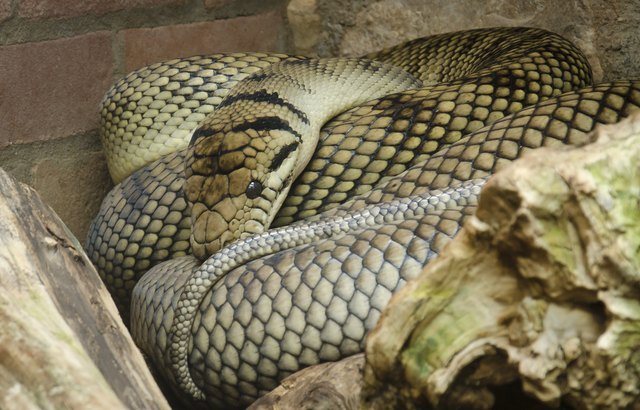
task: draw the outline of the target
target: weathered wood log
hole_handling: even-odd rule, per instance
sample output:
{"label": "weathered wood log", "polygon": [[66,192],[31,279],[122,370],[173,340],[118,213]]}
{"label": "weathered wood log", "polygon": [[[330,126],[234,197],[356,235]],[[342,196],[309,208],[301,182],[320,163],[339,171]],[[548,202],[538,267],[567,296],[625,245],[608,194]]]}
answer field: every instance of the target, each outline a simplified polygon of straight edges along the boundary
{"label": "weathered wood log", "polygon": [[337,362],[320,364],[299,371],[285,379],[278,387],[252,404],[247,410],[284,410],[288,409],[307,410],[354,410],[359,408],[362,376],[362,371],[364,364],[364,354],[357,354]]}
{"label": "weathered wood log", "polygon": [[396,293],[367,339],[362,408],[371,409],[408,408],[489,408],[502,398],[496,393],[506,386],[517,386],[519,392],[543,406],[588,409],[640,409],[640,115],[618,124],[599,128],[593,136],[598,141],[581,148],[539,149],[494,176],[483,189],[477,213],[467,221],[463,230],[425,270],[418,278]]}
{"label": "weathered wood log", "polygon": [[170,408],[147,368],[143,358],[131,339],[114,304],[81,246],[53,211],[43,203],[34,190],[18,182],[0,169],[0,319],[0,408],[5,409],[102,409],[134,408],[163,409]]}

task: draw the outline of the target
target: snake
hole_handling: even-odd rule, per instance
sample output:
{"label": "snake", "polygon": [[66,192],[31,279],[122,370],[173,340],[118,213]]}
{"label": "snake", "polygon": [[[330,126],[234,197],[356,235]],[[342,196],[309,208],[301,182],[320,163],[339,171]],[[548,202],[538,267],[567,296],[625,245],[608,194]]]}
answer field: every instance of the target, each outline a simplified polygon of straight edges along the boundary
{"label": "snake", "polygon": [[[640,107],[640,81],[621,81],[592,85],[591,71],[584,55],[572,44],[554,33],[534,28],[491,28],[441,34],[411,41],[358,59],[319,59],[256,53],[202,56],[156,64],[130,74],[108,91],[102,107],[104,147],[133,143],[150,147],[169,141],[174,153],[156,149],[136,172],[112,171],[115,180],[122,180],[107,196],[89,231],[86,250],[130,324],[134,338],[161,375],[186,394],[220,408],[244,407],[275,387],[285,377],[308,365],[335,360],[361,351],[367,331],[373,327],[392,294],[420,271],[454,237],[476,206],[480,189],[487,177],[530,150],[541,146],[585,144],[595,125],[616,122]],[[113,163],[126,162],[124,153],[114,153]],[[390,88],[380,87],[383,79],[396,81]]]}

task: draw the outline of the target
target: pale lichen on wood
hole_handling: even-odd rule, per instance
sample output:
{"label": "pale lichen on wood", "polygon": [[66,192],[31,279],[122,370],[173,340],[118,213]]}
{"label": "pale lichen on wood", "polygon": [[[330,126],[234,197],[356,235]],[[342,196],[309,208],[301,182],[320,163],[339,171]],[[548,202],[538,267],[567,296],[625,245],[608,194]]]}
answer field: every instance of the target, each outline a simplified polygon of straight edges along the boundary
{"label": "pale lichen on wood", "polygon": [[133,343],[107,291],[78,242],[51,209],[43,203],[34,190],[18,182],[0,169],[0,312],[0,409],[100,409],[136,408],[167,409],[168,405],[148,370],[142,356]]}

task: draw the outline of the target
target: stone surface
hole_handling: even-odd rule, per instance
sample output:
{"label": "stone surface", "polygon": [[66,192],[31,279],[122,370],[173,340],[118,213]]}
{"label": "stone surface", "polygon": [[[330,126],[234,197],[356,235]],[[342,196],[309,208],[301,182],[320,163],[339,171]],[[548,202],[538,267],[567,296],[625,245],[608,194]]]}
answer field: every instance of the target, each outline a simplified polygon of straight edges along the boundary
{"label": "stone surface", "polygon": [[[291,26],[295,52],[305,52],[306,44],[299,45],[295,39],[319,37],[312,51],[322,56],[333,55],[357,56],[413,38],[444,32],[491,26],[530,26],[543,28],[559,33],[577,44],[587,55],[592,65],[596,81],[635,77],[640,75],[640,37],[636,33],[636,28],[640,22],[640,1],[615,0],[610,2],[587,0],[580,2],[579,8],[575,3],[546,0],[529,1],[525,0],[493,0],[482,2],[463,0],[384,0],[374,1],[318,0],[317,12],[313,7],[297,7],[298,12],[304,12],[307,17],[299,16],[293,19]],[[321,20],[320,28],[309,25],[297,25],[296,21],[315,18],[319,13]],[[309,0],[292,0],[289,6],[305,4]]]}
{"label": "stone surface", "polygon": [[287,7],[287,17],[293,37],[293,42],[294,46],[299,53],[306,55],[314,54],[314,49],[321,39],[321,18],[318,13],[316,0],[291,0]]}
{"label": "stone surface", "polygon": [[204,0],[203,4],[206,9],[217,9],[233,3],[234,0]]}
{"label": "stone surface", "polygon": [[593,17],[593,24],[596,28],[595,33],[591,40],[594,44],[595,52],[599,57],[605,79],[614,79],[636,77],[640,77],[640,36],[638,29],[640,22],[640,0],[634,0],[629,1],[619,0],[612,3],[594,0],[587,1]]}
{"label": "stone surface", "polygon": [[340,47],[341,53],[347,55],[358,55],[397,44],[398,38],[409,39],[443,32],[493,26],[530,26],[548,29],[564,36],[578,45],[587,54],[597,79],[602,78],[602,71],[592,42],[594,34],[588,9],[574,7],[572,3],[564,2],[518,0],[514,1],[496,0],[481,2],[438,0],[426,2],[417,0],[383,0],[365,8],[356,16],[354,27],[346,29]]}
{"label": "stone surface", "polygon": [[160,27],[131,29],[124,31],[125,62],[126,71],[130,71],[151,63],[173,58],[218,52],[235,51],[282,51],[280,44],[280,39],[285,33],[284,21],[278,12],[269,12],[260,15],[213,21]]}
{"label": "stone surface", "polygon": [[0,47],[0,110],[2,117],[0,124],[0,147],[15,143],[21,143],[53,139],[71,135],[97,128],[98,124],[98,104],[112,80],[113,63],[110,32],[98,32],[64,39]]}
{"label": "stone surface", "polygon": [[11,1],[9,0],[0,0],[0,21],[2,21],[9,17],[11,14]]}
{"label": "stone surface", "polygon": [[171,5],[179,5],[184,4],[186,0],[114,0],[110,1],[96,0],[87,0],[83,1],[69,0],[23,0],[19,2],[18,11],[18,16],[28,18],[59,18],[89,15],[98,15],[117,11],[148,7]]}

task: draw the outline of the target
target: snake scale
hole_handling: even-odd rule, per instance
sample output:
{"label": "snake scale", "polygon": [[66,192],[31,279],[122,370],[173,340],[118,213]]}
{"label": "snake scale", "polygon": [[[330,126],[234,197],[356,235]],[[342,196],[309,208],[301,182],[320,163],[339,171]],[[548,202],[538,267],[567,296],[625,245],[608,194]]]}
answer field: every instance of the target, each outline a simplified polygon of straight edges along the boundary
{"label": "snake scale", "polygon": [[[419,39],[359,59],[314,59],[257,53],[202,56],[155,64],[132,73],[110,89],[102,105],[103,137],[114,181],[123,180],[109,193],[90,229],[86,248],[126,319],[131,306],[131,333],[162,375],[192,396],[222,408],[246,406],[290,374],[306,366],[360,352],[365,337],[394,291],[415,275],[455,235],[467,215],[472,214],[483,179],[526,152],[541,146],[585,143],[596,124],[615,122],[640,107],[640,81],[621,81],[591,86],[591,72],[585,56],[573,45],[556,34],[533,28],[492,28],[443,34]],[[302,142],[334,114],[339,114],[322,127],[315,151]],[[233,233],[220,228],[227,225],[238,230]],[[360,84],[372,94],[359,94]],[[423,82],[419,88],[412,75]]]}

